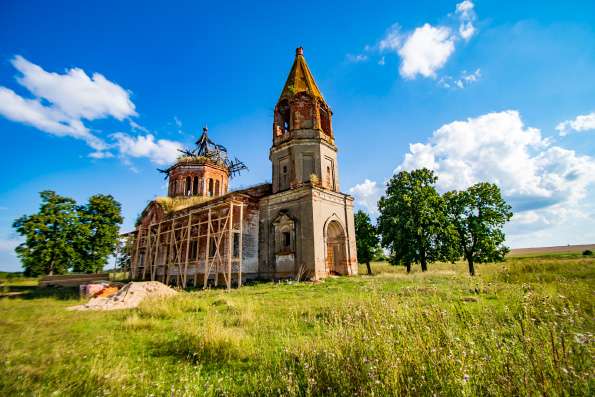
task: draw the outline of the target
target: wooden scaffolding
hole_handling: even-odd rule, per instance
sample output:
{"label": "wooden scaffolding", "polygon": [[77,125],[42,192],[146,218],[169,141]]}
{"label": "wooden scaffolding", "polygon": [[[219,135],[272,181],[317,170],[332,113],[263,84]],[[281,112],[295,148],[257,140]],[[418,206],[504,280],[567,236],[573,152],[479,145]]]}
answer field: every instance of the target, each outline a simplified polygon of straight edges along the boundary
{"label": "wooden scaffolding", "polygon": [[216,287],[221,280],[229,290],[232,286],[233,280],[239,288],[242,282],[242,260],[244,203],[232,198],[220,203],[215,203],[187,211],[182,215],[171,217],[144,227],[140,226],[133,232],[127,235],[129,239],[131,278],[139,280],[156,280],[167,284],[174,283],[178,286],[185,288],[192,279],[193,286],[206,288],[211,283]]}

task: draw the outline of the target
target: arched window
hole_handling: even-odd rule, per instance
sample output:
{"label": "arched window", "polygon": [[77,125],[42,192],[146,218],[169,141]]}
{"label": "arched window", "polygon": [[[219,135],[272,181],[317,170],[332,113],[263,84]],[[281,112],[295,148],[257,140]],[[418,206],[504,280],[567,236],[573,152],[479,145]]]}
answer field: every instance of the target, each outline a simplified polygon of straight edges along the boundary
{"label": "arched window", "polygon": [[209,197],[213,197],[213,179],[211,178],[209,178],[209,182],[208,193]]}
{"label": "arched window", "polygon": [[221,181],[217,180],[215,182],[215,196],[219,196],[220,194],[220,182]]}
{"label": "arched window", "polygon": [[199,187],[198,177],[196,176],[194,176],[193,181],[193,187],[192,192],[193,190],[193,195],[198,195],[198,185]]}
{"label": "arched window", "polygon": [[322,107],[319,109],[320,115],[320,121],[321,127],[324,133],[327,135],[331,136],[331,129],[329,113],[324,109]]}
{"label": "arched window", "polygon": [[285,100],[280,102],[278,106],[279,116],[279,120],[280,126],[283,131],[284,132],[289,131],[290,127],[290,108],[288,102]]}
{"label": "arched window", "polygon": [[169,193],[170,196],[175,196],[176,192],[177,184],[177,180],[173,179],[175,180],[170,180],[170,184]]}
{"label": "arched window", "polygon": [[187,178],[186,176],[185,186],[185,190],[184,194],[188,196],[191,195],[191,178],[189,175]]}

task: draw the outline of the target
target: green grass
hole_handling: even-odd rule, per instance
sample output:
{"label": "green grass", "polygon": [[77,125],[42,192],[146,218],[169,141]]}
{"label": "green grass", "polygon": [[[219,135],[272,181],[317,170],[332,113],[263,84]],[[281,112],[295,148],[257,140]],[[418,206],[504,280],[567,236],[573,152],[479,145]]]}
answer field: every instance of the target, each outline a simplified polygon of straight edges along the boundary
{"label": "green grass", "polygon": [[595,258],[560,255],[512,258],[501,264],[479,265],[477,278],[467,276],[465,264],[431,264],[429,272],[405,274],[404,269],[383,263],[372,264],[377,275],[335,278],[319,283],[261,283],[228,292],[220,290],[183,292],[172,298],[149,301],[136,310],[112,312],[68,312],[65,307],[79,303],[75,293],[60,291],[58,295],[29,289],[21,296],[0,299],[0,395],[176,395],[312,395],[593,395],[595,388],[593,358],[595,351],[595,323],[593,298],[595,290]]}

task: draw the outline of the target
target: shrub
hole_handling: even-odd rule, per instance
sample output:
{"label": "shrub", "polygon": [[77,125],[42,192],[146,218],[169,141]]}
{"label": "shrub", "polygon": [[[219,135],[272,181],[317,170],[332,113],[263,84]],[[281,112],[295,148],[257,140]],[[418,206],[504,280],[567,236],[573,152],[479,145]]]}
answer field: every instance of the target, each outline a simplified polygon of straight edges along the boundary
{"label": "shrub", "polygon": [[587,249],[588,250],[584,250],[582,253],[583,256],[592,256],[593,254],[593,252],[592,251]]}

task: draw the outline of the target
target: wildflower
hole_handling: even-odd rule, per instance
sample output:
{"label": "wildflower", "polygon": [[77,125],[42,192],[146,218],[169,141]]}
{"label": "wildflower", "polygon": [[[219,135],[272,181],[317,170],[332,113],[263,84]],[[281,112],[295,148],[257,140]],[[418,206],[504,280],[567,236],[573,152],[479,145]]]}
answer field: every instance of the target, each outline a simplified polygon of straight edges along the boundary
{"label": "wildflower", "polygon": [[468,374],[464,374],[463,379],[464,382],[468,382],[469,380],[469,376]]}

